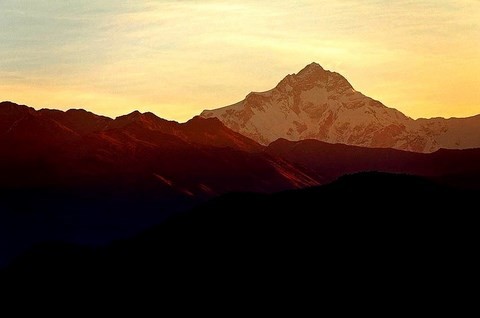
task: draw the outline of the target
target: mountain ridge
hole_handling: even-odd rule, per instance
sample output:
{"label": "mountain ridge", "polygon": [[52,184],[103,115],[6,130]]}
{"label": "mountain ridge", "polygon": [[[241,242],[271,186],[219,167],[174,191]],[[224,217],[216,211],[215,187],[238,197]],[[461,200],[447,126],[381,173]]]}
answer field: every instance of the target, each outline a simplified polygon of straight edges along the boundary
{"label": "mountain ridge", "polygon": [[309,139],[298,141],[291,141],[284,139],[278,139],[267,147],[266,152],[277,157],[280,157],[294,164],[302,166],[315,174],[317,178],[321,180],[323,184],[331,182],[347,174],[358,173],[368,171],[375,171],[389,173],[401,173],[429,178],[438,182],[462,188],[480,189],[480,165],[480,148],[468,149],[440,149],[432,153],[420,153],[388,148],[371,148],[339,144],[332,144],[313,139]]}
{"label": "mountain ridge", "polygon": [[[0,103],[0,155],[0,162],[3,163],[4,177],[0,182],[0,186],[8,186],[10,182],[21,185],[36,180],[31,173],[42,175],[44,171],[51,171],[49,178],[73,182],[78,177],[88,176],[92,178],[110,174],[112,179],[118,176],[127,176],[135,179],[141,176],[167,185],[176,180],[182,185],[182,191],[190,193],[216,193],[226,191],[253,188],[275,189],[298,186],[300,178],[306,181],[305,185],[311,184],[299,169],[263,153],[263,147],[252,140],[227,128],[219,119],[205,119],[197,116],[184,123],[165,120],[151,113],[141,113],[137,111],[113,119],[81,110],[70,110],[65,112],[54,110],[39,110],[11,103]],[[267,174],[275,178],[270,183],[252,182],[262,176],[268,179]],[[237,180],[240,184],[229,183],[227,176]],[[260,175],[254,176],[251,171],[240,172],[247,167]],[[296,176],[290,185],[287,175]],[[32,167],[32,172],[27,173],[22,167]],[[40,162],[45,170],[35,168]],[[228,167],[236,164],[239,171]],[[249,179],[248,183],[238,186]],[[185,190],[185,186],[194,188]],[[190,174],[191,178],[183,174]]]}

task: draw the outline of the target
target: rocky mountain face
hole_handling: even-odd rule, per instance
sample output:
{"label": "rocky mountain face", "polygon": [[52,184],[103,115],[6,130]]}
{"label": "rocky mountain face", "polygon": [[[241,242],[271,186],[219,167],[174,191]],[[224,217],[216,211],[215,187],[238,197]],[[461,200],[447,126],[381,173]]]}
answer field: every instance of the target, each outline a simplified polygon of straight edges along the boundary
{"label": "rocky mountain face", "polygon": [[415,120],[406,116],[398,110],[387,107],[380,102],[364,95],[354,89],[346,79],[338,73],[325,70],[318,64],[312,63],[296,74],[288,75],[273,89],[265,92],[248,94],[244,100],[235,104],[214,110],[205,110],[200,116],[207,118],[216,117],[231,129],[251,138],[262,144],[267,145],[279,138],[283,138],[294,141],[308,139],[315,139],[326,142],[377,148],[392,148],[417,152],[432,152],[441,148],[459,149],[480,147],[480,116],[459,119],[455,118],[451,119],[436,118]]}

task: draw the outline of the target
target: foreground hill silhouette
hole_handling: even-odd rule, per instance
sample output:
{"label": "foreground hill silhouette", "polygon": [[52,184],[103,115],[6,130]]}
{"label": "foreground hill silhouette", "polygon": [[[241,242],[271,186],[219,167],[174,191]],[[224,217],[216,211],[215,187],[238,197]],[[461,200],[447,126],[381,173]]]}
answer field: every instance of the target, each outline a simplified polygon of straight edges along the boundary
{"label": "foreground hill silhouette", "polygon": [[[222,196],[174,218],[132,239],[118,242],[106,248],[91,249],[61,244],[42,245],[19,258],[4,273],[2,283],[15,285],[18,281],[44,282],[54,289],[59,286],[61,291],[74,290],[83,284],[102,285],[92,292],[102,293],[113,288],[121,288],[127,283],[152,283],[156,289],[169,292],[220,284],[229,290],[253,285],[266,287],[264,291],[292,292],[291,288],[303,293],[306,287],[326,288],[331,292],[340,291],[345,284],[373,285],[406,287],[419,282],[433,289],[467,278],[475,266],[476,255],[472,252],[475,241],[477,211],[468,208],[478,201],[478,191],[466,191],[440,185],[423,178],[379,173],[364,173],[344,177],[329,185],[307,189],[271,194],[237,193]],[[22,294],[26,289],[26,285],[22,285]]]}

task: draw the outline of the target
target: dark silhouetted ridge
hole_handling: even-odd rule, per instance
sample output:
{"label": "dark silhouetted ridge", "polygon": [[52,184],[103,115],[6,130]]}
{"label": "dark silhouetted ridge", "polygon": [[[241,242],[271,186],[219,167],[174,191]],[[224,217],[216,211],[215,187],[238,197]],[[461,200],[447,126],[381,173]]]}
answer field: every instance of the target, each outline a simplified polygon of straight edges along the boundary
{"label": "dark silhouetted ridge", "polygon": [[77,247],[73,248],[55,245],[44,245],[17,259],[6,274],[13,284],[19,278],[46,280],[52,285],[61,280],[70,289],[102,279],[109,278],[131,283],[146,280],[158,289],[168,291],[198,286],[223,284],[222,292],[249,288],[263,282],[265,287],[261,292],[286,294],[311,293],[307,286],[325,289],[329,292],[353,285],[387,284],[401,289],[413,286],[420,280],[433,289],[466,279],[476,270],[473,254],[476,214],[467,207],[476,201],[477,192],[465,192],[440,185],[419,177],[378,173],[363,173],[344,177],[330,185],[269,195],[246,193],[224,195],[198,207],[185,214],[175,217],[135,238],[117,243],[107,248],[89,252]]}

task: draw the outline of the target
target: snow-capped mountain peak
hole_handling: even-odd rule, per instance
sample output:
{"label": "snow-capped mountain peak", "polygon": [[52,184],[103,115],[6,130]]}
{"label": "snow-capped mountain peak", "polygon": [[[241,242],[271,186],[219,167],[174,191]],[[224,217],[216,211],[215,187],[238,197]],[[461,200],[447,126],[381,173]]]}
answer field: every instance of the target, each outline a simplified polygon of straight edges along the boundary
{"label": "snow-capped mountain peak", "polygon": [[480,127],[474,123],[480,124],[480,118],[474,117],[463,119],[468,125],[461,127],[455,121],[443,119],[414,120],[395,109],[387,107],[380,102],[364,95],[354,89],[347,79],[338,73],[326,70],[317,63],[311,63],[296,74],[288,75],[270,91],[249,93],[244,100],[226,107],[202,112],[201,117],[217,117],[228,127],[266,145],[280,138],[291,140],[316,139],[327,142],[371,147],[394,148],[418,152],[430,152],[442,148],[467,148],[480,146],[480,130],[475,128],[468,131],[469,138],[462,138],[458,135],[466,134],[465,127]]}

